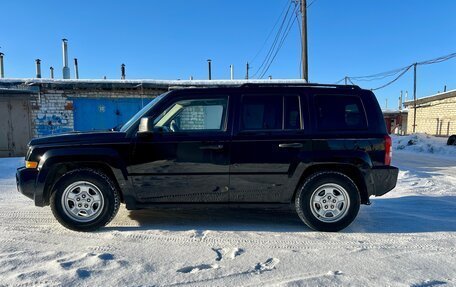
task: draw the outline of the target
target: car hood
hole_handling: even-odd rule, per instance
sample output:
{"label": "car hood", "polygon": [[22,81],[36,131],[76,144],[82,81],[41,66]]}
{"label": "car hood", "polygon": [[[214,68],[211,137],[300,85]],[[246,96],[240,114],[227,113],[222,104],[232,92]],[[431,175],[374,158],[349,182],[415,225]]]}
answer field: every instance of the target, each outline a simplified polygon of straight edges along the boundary
{"label": "car hood", "polygon": [[44,145],[77,144],[100,143],[105,143],[118,142],[126,139],[126,132],[110,131],[101,131],[99,132],[73,132],[50,136],[32,139],[29,144],[31,146]]}

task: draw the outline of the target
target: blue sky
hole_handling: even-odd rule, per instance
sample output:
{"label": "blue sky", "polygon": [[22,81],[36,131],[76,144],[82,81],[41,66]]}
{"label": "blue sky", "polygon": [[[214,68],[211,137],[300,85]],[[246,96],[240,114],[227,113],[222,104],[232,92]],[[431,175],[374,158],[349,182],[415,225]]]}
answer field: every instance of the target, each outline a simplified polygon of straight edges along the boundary
{"label": "blue sky", "polygon": [[[245,77],[245,62],[250,61],[252,67],[251,74],[255,74],[272,42],[267,43],[252,63],[286,4],[289,0],[261,1],[257,0],[143,1],[52,1],[48,0],[34,1],[2,1],[0,23],[0,51],[5,53],[5,77],[17,78],[34,76],[34,59],[42,59],[43,76],[49,76],[48,67],[54,65],[56,77],[61,77],[61,38],[69,38],[70,59],[77,57],[80,65],[79,72],[81,78],[120,78],[120,63],[126,63],[128,79],[188,79],[191,75],[196,79],[207,79],[207,58],[213,59],[213,79],[229,79],[229,65],[234,64],[236,78]],[[311,82],[334,83],[347,75],[352,76],[367,75],[402,67],[417,61],[421,61],[456,52],[456,0],[450,0],[343,0],[316,0],[308,10],[309,76]],[[422,97],[443,90],[444,84],[450,89],[456,89],[456,58],[444,63],[418,67],[418,96]],[[296,23],[267,73],[275,78],[300,78],[300,39]],[[411,99],[413,87],[413,73],[409,73],[392,85],[376,92],[382,107],[388,97],[390,107],[397,107],[397,99],[401,90],[408,91]],[[387,80],[376,82],[358,82],[362,87],[373,88],[384,84]]]}

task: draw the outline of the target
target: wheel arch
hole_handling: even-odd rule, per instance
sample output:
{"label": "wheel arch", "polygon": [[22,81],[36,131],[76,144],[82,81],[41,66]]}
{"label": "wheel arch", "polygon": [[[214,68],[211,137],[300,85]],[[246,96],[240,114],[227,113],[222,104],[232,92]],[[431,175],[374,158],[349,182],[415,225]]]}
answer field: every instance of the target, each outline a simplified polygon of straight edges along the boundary
{"label": "wheel arch", "polygon": [[108,152],[103,148],[104,152],[96,151],[92,151],[86,154],[83,149],[78,151],[72,150],[71,152],[60,150],[56,152],[48,151],[42,157],[39,164],[40,171],[36,183],[36,189],[41,192],[36,193],[35,198],[35,204],[39,206],[49,205],[50,201],[50,197],[56,184],[61,176],[71,170],[83,168],[89,168],[101,171],[109,177],[114,183],[120,194],[121,202],[124,202],[124,191],[123,187],[127,181],[126,171],[122,165],[123,161],[117,156],[115,151],[111,150]]}
{"label": "wheel arch", "polygon": [[360,194],[361,202],[363,204],[369,204],[369,197],[366,183],[363,175],[359,168],[353,165],[349,164],[338,164],[326,163],[324,164],[317,164],[307,167],[301,175],[297,185],[296,186],[293,194],[292,201],[293,202],[295,201],[296,195],[299,189],[310,176],[316,173],[323,172],[338,172],[343,174],[350,178],[354,182],[357,187]]}

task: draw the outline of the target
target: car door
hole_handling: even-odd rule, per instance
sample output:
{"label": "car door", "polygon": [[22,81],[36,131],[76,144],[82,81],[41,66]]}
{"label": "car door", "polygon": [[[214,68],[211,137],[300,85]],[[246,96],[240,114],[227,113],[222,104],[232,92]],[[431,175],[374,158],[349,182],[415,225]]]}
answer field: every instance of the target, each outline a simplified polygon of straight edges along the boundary
{"label": "car door", "polygon": [[294,189],[289,178],[293,176],[300,161],[299,154],[311,151],[311,140],[307,137],[304,129],[305,119],[302,112],[305,98],[296,93],[285,94],[279,93],[266,93],[244,94],[239,98],[240,103],[235,116],[236,121],[234,125],[235,128],[232,141],[230,175],[230,202],[239,202],[261,203],[268,202],[283,202],[289,199],[289,195]]}
{"label": "car door", "polygon": [[214,95],[193,94],[174,98],[153,120],[155,130],[161,130],[145,137],[137,136],[135,148],[133,152],[133,163],[129,170],[138,200],[145,203],[158,202],[228,202],[229,167],[230,153],[230,131],[228,120],[230,111],[229,96],[225,95]]}

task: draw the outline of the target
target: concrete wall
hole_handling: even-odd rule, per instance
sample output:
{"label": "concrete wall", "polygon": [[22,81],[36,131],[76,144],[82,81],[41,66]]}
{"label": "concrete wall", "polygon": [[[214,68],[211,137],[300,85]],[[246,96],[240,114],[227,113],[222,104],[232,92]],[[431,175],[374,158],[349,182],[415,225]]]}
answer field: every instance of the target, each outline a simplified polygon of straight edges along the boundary
{"label": "concrete wall", "polygon": [[[425,133],[438,136],[446,136],[456,134],[456,96],[449,98],[427,102],[417,105],[416,128],[416,132],[421,133]],[[407,128],[408,133],[412,133],[413,129],[414,109],[412,104],[407,108],[409,108]]]}

